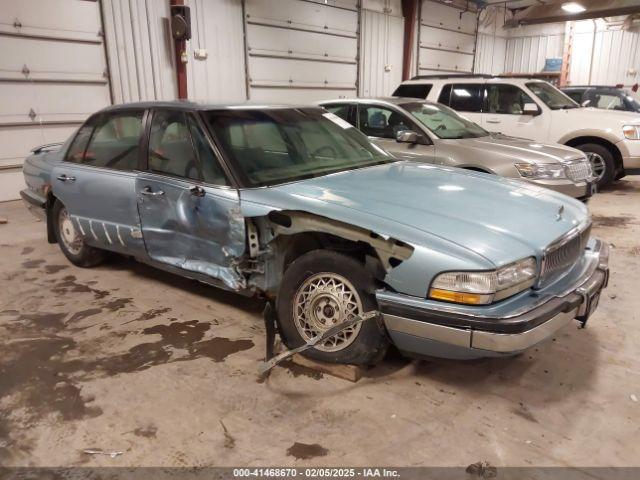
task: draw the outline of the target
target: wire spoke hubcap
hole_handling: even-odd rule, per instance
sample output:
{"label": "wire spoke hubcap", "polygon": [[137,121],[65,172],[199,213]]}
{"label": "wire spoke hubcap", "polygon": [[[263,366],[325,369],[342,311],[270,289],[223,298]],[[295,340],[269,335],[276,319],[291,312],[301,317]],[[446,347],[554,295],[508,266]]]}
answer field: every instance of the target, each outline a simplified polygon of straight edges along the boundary
{"label": "wire spoke hubcap", "polygon": [[606,169],[606,163],[603,157],[596,153],[592,152],[588,152],[586,155],[591,165],[593,173],[596,177],[598,181],[602,179],[605,173]]}
{"label": "wire spoke hubcap", "polygon": [[[305,280],[296,293],[293,304],[293,317],[296,328],[306,343],[335,325],[345,322],[362,313],[362,304],[356,289],[346,278],[334,273],[325,272],[313,275]],[[327,352],[333,352],[342,350],[354,342],[362,326],[361,322],[316,345],[316,349]]]}
{"label": "wire spoke hubcap", "polygon": [[61,239],[68,251],[77,256],[81,251],[83,243],[82,238],[77,231],[69,214],[66,208],[61,208],[59,215],[59,229]]}

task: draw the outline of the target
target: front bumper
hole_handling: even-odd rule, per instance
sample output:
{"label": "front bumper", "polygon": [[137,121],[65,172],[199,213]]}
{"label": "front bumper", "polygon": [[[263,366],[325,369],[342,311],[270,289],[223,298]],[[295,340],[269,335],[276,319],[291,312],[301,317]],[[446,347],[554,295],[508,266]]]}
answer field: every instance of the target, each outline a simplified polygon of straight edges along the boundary
{"label": "front bumper", "polygon": [[[531,295],[532,300],[529,305],[507,314],[475,313],[456,311],[455,306],[441,302],[435,302],[386,291],[379,291],[376,295],[385,325],[393,341],[400,350],[410,353],[451,358],[473,358],[516,354],[548,338],[574,318],[584,323],[596,307],[600,291],[607,286],[609,274],[608,266],[609,246],[597,240],[589,256],[589,265],[581,275],[560,291],[552,295]],[[439,303],[439,307],[433,307],[434,303]]]}
{"label": "front bumper", "polygon": [[561,180],[528,180],[532,184],[553,190],[583,201],[587,200],[592,196],[595,191],[595,180],[586,180],[578,182],[574,182],[567,179]]}

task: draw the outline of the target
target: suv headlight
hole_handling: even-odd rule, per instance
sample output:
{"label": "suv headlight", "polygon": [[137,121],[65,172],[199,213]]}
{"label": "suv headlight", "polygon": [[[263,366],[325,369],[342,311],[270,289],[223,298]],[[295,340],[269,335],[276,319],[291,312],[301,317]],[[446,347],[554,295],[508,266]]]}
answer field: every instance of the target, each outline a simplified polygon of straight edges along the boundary
{"label": "suv headlight", "polygon": [[562,164],[558,163],[545,164],[523,163],[516,163],[515,166],[522,177],[530,179],[559,179],[566,178],[565,168]]}
{"label": "suv headlight", "polygon": [[640,140],[640,126],[629,125],[625,125],[624,127],[623,125],[623,133],[625,138],[631,140]]}
{"label": "suv headlight", "polygon": [[489,271],[473,271],[447,272],[439,274],[431,284],[428,295],[431,299],[471,305],[486,305],[513,295],[526,289],[535,283],[537,276],[536,261],[534,257],[530,257],[505,266],[497,270]]}

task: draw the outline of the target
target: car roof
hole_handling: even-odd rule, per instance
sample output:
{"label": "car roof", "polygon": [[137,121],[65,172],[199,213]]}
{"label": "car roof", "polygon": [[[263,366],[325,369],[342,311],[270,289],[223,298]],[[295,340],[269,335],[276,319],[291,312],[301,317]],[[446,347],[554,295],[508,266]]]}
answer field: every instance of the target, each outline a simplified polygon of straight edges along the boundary
{"label": "car roof", "polygon": [[286,105],[245,102],[220,104],[182,100],[177,100],[173,101],[150,101],[134,102],[118,104],[107,107],[100,111],[107,112],[131,109],[168,108],[192,111],[217,110],[223,109],[236,110],[256,110],[279,109],[314,108],[319,108],[313,105]]}
{"label": "car roof", "polygon": [[385,104],[400,105],[406,103],[417,102],[431,104],[436,104],[436,102],[429,101],[422,98],[398,97],[361,97],[357,98],[343,98],[331,100],[325,100],[317,103],[320,105],[343,103],[356,103],[361,104],[372,103]]}
{"label": "car roof", "polygon": [[609,86],[599,85],[570,85],[572,86],[562,87],[562,90],[579,89],[592,89],[613,90],[620,91],[624,89],[624,87]]}
{"label": "car roof", "polygon": [[497,75],[475,74],[451,74],[449,75],[418,75],[402,82],[401,85],[419,85],[427,83],[447,82],[470,83],[480,81],[510,81],[516,83],[526,83],[533,82],[550,83],[546,80],[532,76],[518,75]]}

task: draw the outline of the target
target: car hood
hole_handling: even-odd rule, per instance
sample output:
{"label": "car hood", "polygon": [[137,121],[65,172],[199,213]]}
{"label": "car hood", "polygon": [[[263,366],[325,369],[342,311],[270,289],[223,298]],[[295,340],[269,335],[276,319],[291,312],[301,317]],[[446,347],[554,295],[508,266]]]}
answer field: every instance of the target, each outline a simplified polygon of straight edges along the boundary
{"label": "car hood", "polygon": [[512,137],[500,134],[493,134],[485,137],[461,139],[443,140],[438,141],[438,150],[446,149],[447,153],[453,155],[466,153],[466,155],[473,154],[476,159],[478,155],[496,157],[514,162],[527,162],[540,164],[586,158],[584,153],[576,149],[558,144],[545,144],[526,139]]}
{"label": "car hood", "polygon": [[[640,125],[640,114],[634,112],[599,109],[591,107],[579,108],[563,110],[554,110],[553,112],[567,116],[563,121],[571,122],[575,121],[577,125],[589,125],[589,128],[601,128],[606,130],[610,130],[617,126],[621,127],[625,125]],[[617,130],[612,132],[618,135],[622,134],[621,130]]]}
{"label": "car hood", "polygon": [[272,209],[305,211],[368,229],[381,235],[393,237],[411,244],[431,247],[435,245],[452,244],[483,257],[497,267],[532,254],[539,257],[547,245],[587,219],[587,210],[583,204],[567,196],[526,183],[486,174],[411,162],[402,161],[378,166],[348,171],[272,187],[241,190],[241,205],[245,216],[263,215]]}

